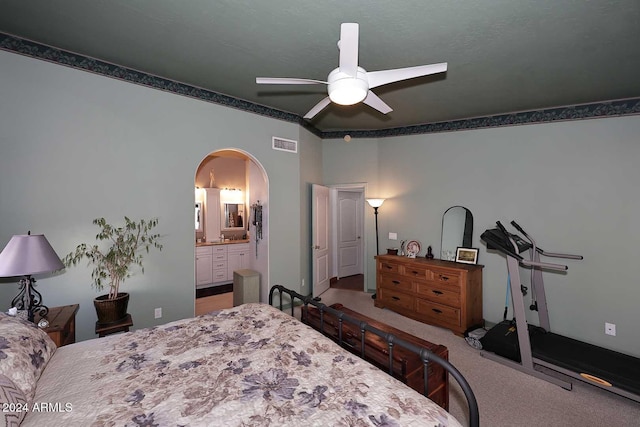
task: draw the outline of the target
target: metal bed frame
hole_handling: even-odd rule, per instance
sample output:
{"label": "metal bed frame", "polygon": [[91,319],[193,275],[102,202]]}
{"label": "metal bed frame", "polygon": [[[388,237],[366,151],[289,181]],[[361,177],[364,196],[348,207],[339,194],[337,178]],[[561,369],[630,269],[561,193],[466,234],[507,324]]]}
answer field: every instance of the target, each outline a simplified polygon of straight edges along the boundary
{"label": "metal bed frame", "polygon": [[294,311],[297,298],[306,307],[313,304],[320,312],[320,329],[324,331],[324,314],[328,313],[336,317],[339,323],[338,338],[339,345],[345,348],[350,348],[342,339],[343,330],[342,326],[345,321],[360,328],[361,333],[360,352],[360,357],[365,360],[365,333],[373,333],[387,342],[389,355],[388,373],[393,376],[393,352],[394,346],[398,346],[418,355],[424,364],[424,397],[428,396],[428,362],[434,362],[442,366],[457,381],[463,392],[467,401],[469,413],[469,426],[474,427],[479,427],[479,411],[476,398],[469,384],[462,374],[448,361],[423,348],[401,339],[390,333],[384,332],[370,325],[366,322],[352,317],[341,311],[332,308],[307,296],[302,295],[281,285],[273,285],[269,293],[269,305],[273,305],[274,292],[279,290],[279,309],[284,312],[282,293],[289,295],[290,299],[291,316],[295,318]]}

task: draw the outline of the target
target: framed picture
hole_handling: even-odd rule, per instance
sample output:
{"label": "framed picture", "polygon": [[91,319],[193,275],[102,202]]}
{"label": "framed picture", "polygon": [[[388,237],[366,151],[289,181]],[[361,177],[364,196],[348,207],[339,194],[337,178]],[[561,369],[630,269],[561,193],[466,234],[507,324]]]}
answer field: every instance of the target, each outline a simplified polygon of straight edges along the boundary
{"label": "framed picture", "polygon": [[478,254],[478,248],[468,248],[458,247],[456,251],[456,256],[455,261],[460,263],[473,264],[477,264]]}

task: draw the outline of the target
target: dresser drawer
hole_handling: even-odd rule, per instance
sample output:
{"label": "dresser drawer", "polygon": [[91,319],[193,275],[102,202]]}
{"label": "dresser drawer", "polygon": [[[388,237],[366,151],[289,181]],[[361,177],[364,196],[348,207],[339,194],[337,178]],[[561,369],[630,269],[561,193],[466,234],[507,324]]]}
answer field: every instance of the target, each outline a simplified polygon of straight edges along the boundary
{"label": "dresser drawer", "polygon": [[422,258],[411,258],[394,255],[378,255],[376,269],[376,287],[377,297],[374,301],[374,305],[379,308],[387,308],[419,321],[447,328],[461,336],[472,327],[484,325],[482,310],[482,266],[457,263],[441,260]]}
{"label": "dresser drawer", "polygon": [[378,265],[380,272],[399,273],[400,271],[400,264],[393,262],[383,261],[378,263]]}
{"label": "dresser drawer", "polygon": [[430,269],[428,275],[428,279],[432,281],[437,284],[442,284],[452,286],[460,287],[462,284],[462,273],[460,272],[443,270],[435,269]]}
{"label": "dresser drawer", "polygon": [[380,286],[387,289],[392,290],[400,290],[412,292],[415,292],[415,287],[413,281],[409,278],[396,274],[389,274],[385,273],[380,275]]}
{"label": "dresser drawer", "polygon": [[418,314],[425,317],[439,325],[451,325],[460,326],[461,323],[460,318],[460,311],[458,308],[454,308],[440,304],[435,303],[419,298],[416,301],[416,310]]}
{"label": "dresser drawer", "polygon": [[417,287],[416,291],[419,296],[435,302],[456,308],[460,308],[461,302],[459,289],[446,286],[440,286],[427,283],[417,283]]}
{"label": "dresser drawer", "polygon": [[418,279],[425,279],[429,278],[429,270],[427,267],[418,265],[413,266],[411,265],[406,265],[401,267],[401,273],[406,276]]}
{"label": "dresser drawer", "polygon": [[415,297],[410,295],[383,288],[380,288],[378,292],[377,298],[379,298],[381,302],[388,306],[392,308],[396,308],[408,310],[415,310]]}

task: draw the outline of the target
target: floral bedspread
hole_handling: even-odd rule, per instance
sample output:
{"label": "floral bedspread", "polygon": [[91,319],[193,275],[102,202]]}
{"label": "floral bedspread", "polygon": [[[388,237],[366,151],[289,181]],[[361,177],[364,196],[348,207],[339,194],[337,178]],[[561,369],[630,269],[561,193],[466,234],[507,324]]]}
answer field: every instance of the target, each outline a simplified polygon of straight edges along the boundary
{"label": "floral bedspread", "polygon": [[23,422],[27,426],[300,426],[459,426],[458,422],[439,406],[366,362],[359,359],[291,316],[265,304],[247,304],[241,306],[134,332],[86,341],[59,348],[53,356],[39,381],[32,409]]}

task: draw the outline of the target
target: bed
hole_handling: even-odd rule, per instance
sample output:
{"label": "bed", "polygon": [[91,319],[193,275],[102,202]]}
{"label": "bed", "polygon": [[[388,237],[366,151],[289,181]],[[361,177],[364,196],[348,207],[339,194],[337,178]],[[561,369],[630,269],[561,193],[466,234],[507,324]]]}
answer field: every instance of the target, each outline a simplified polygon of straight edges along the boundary
{"label": "bed", "polygon": [[41,426],[286,426],[404,426],[459,426],[459,422],[437,405],[372,365],[360,359],[290,315],[267,304],[246,304],[240,306],[133,332],[89,340],[58,348],[43,331],[23,320],[0,313],[0,395],[4,425]]}

